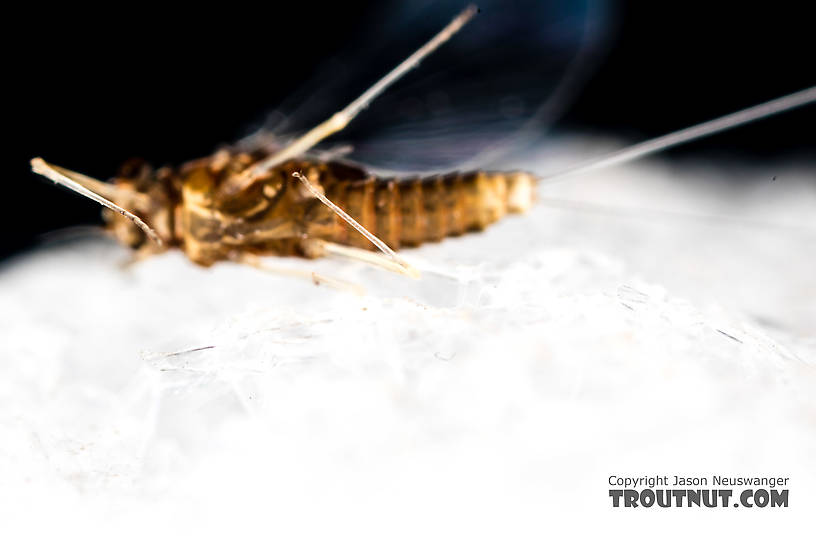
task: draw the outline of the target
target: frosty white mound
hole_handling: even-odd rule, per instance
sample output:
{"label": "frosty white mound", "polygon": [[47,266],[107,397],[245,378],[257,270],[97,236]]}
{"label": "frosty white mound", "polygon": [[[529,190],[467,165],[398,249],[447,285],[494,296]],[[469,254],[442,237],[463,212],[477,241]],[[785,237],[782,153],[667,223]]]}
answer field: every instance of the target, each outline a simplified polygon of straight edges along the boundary
{"label": "frosty white mound", "polygon": [[[404,254],[445,274],[428,273],[418,282],[341,261],[283,263],[354,281],[369,291],[364,297],[228,264],[203,270],[170,253],[123,270],[116,264],[126,253],[106,242],[87,242],[48,248],[8,264],[0,275],[2,439],[3,510],[32,508],[17,520],[47,517],[93,523],[86,508],[121,520],[155,520],[144,532],[180,528],[200,536],[268,535],[296,530],[312,536],[355,527],[361,537],[394,539],[394,530],[408,538],[542,536],[565,531],[603,536],[622,522],[608,501],[608,476],[655,473],[789,476],[797,507],[785,512],[804,521],[814,482],[813,344],[796,336],[816,323],[811,305],[802,300],[813,286],[803,269],[814,263],[805,249],[812,239],[727,226],[553,210],[539,206],[526,216],[509,219],[489,230]],[[756,198],[725,196],[655,176],[655,166],[590,180],[595,198],[643,205],[643,194],[661,194],[680,211],[797,211],[814,193],[804,185]],[[777,531],[778,519],[749,516],[735,531]],[[728,525],[729,515],[709,516],[689,511],[681,519]],[[642,524],[657,528],[662,517],[650,516]],[[749,312],[781,327],[767,329]],[[579,195],[566,185],[558,198]]]}

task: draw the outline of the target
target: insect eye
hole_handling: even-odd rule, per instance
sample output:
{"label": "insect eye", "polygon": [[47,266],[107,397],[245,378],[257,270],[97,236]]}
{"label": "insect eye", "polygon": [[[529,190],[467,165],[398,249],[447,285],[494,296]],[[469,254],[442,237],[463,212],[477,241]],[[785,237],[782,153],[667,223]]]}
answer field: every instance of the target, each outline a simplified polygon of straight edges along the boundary
{"label": "insect eye", "polygon": [[117,183],[119,178],[123,178],[129,181],[131,188],[138,190],[143,190],[145,184],[152,180],[154,172],[149,163],[139,158],[133,158],[128,160],[120,167],[117,178]]}
{"label": "insect eye", "polygon": [[283,184],[282,180],[278,179],[267,182],[263,187],[263,192],[264,196],[270,199],[275,198],[279,194]]}

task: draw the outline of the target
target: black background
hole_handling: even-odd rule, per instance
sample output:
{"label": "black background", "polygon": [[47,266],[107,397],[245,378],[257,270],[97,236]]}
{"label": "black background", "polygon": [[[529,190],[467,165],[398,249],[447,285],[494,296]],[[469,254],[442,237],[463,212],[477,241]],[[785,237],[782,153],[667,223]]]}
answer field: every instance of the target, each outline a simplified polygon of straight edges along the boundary
{"label": "black background", "polygon": [[[6,176],[0,255],[4,257],[36,243],[41,234],[60,227],[100,222],[98,205],[58,189],[29,172],[28,159],[38,155],[106,180],[125,159],[141,155],[155,164],[176,163],[209,153],[216,145],[236,137],[310,75],[310,69],[351,35],[364,36],[372,2],[327,3],[300,1],[256,6],[235,2],[187,8],[120,4],[110,10],[42,7],[15,20],[23,34],[9,49],[10,65],[5,84],[14,96],[6,102],[7,135]],[[561,123],[567,128],[620,135],[632,139],[654,136],[795,91],[815,84],[813,21],[805,3],[665,2],[620,2],[613,10],[613,34],[605,57]],[[733,155],[742,160],[784,160],[793,155],[812,157],[816,148],[814,106],[699,142],[667,154],[671,161],[703,154]],[[262,68],[281,75],[273,86],[252,85],[252,75]]]}

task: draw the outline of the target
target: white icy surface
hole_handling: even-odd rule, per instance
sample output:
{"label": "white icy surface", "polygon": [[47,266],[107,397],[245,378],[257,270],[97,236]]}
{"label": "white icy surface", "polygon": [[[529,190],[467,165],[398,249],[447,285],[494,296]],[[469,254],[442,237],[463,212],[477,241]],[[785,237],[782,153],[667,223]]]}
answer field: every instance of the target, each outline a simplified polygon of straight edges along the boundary
{"label": "white icy surface", "polygon": [[[784,229],[635,214],[553,209],[541,202],[527,215],[508,218],[488,230],[405,252],[405,256],[431,270],[418,282],[350,262],[283,260],[273,262],[352,281],[368,290],[364,297],[232,264],[199,269],[175,251],[122,270],[127,252],[102,239],[49,246],[6,263],[0,271],[0,512],[9,541],[45,536],[88,542],[115,540],[252,541],[292,540],[419,541],[542,541],[548,538],[621,540],[649,536],[665,541],[712,537],[784,538],[808,527],[816,501],[816,402],[813,397],[816,338],[816,168],[782,164],[750,169],[720,164],[678,167],[655,161],[593,175],[539,191],[542,197],[588,201],[608,206],[725,215],[792,226]],[[654,474],[791,476],[791,508],[772,510],[611,509],[607,477]],[[556,154],[531,159],[524,166],[556,170]]]}

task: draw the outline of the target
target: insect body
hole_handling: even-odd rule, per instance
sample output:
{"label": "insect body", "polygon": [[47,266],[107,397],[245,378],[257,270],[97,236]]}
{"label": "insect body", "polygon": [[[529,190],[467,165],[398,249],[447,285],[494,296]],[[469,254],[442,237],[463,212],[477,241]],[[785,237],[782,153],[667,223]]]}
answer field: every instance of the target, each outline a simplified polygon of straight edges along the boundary
{"label": "insect body", "polygon": [[[525,211],[532,204],[534,177],[526,173],[470,172],[411,178],[381,177],[368,173],[363,167],[347,162],[297,159],[288,161],[268,171],[249,189],[229,197],[220,196],[218,189],[226,179],[258,162],[257,155],[221,151],[212,157],[190,162],[175,170],[166,167],[155,171],[127,164],[115,182],[126,200],[130,191],[150,195],[141,202],[124,202],[135,213],[151,225],[161,239],[163,247],[180,247],[193,262],[205,265],[232,258],[237,253],[316,256],[313,239],[373,250],[373,245],[310,193],[292,174],[301,171],[317,189],[358,221],[365,229],[396,249],[484,228],[507,213]],[[110,228],[121,243],[137,249],[158,250],[145,234],[127,218],[108,210],[107,219]]]}
{"label": "insect body", "polygon": [[[31,162],[34,170],[108,207],[107,224],[119,241],[148,255],[169,247],[180,247],[192,261],[206,266],[225,259],[248,261],[259,255],[300,255],[314,258],[331,252],[346,255],[410,273],[413,269],[391,250],[484,228],[509,212],[523,212],[532,205],[535,176],[524,173],[470,171],[423,177],[380,177],[353,163],[317,159],[309,154],[316,144],[342,129],[378,95],[448,39],[475,15],[477,9],[471,5],[449,23],[442,31],[346,107],[284,147],[271,148],[261,145],[254,151],[222,150],[210,157],[186,163],[179,168],[151,169],[143,165],[127,164],[110,185],[36,159]],[[568,171],[574,173],[616,164],[783,111],[816,101],[816,87],[624,149]],[[368,250],[378,247],[389,259]]]}
{"label": "insect body", "polygon": [[[178,246],[195,262],[206,266],[223,259],[245,260],[258,254],[320,256],[331,250],[348,255],[337,247],[350,246],[368,250],[372,244],[388,255],[403,272],[414,273],[413,269],[393,253],[392,247],[409,246],[485,227],[510,211],[525,211],[532,202],[533,177],[527,174],[472,172],[406,179],[376,177],[357,165],[309,159],[307,153],[320,141],[341,130],[378,95],[453,35],[476,14],[475,6],[468,6],[439,33],[349,105],[290,144],[270,154],[221,151],[209,158],[189,162],[177,170],[166,168],[155,171],[128,164],[112,186],[37,159],[32,160],[32,169],[108,207],[107,222],[120,242],[149,254],[167,246]],[[383,257],[353,253],[358,257],[384,265]]]}

